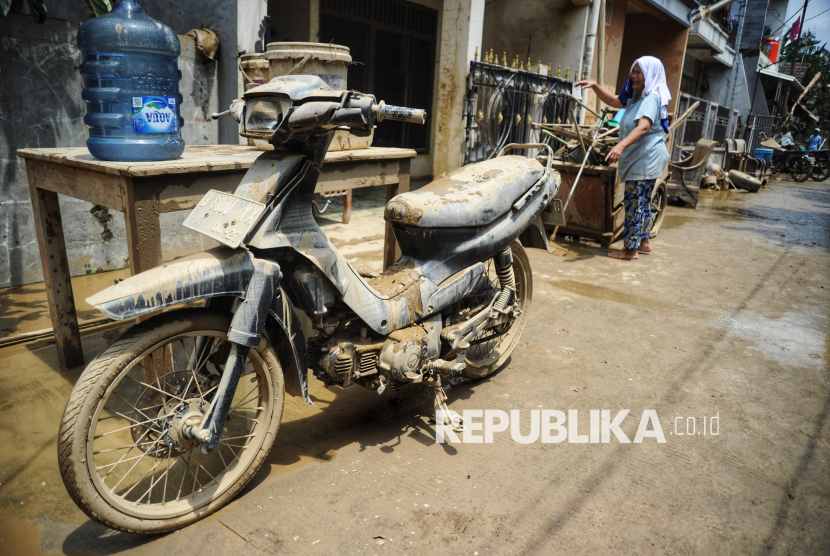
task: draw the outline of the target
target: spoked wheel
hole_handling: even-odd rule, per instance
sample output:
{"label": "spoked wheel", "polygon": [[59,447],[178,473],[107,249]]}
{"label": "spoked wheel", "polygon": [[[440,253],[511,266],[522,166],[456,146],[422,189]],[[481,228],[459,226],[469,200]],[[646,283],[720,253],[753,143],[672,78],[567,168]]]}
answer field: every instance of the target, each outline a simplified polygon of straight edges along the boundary
{"label": "spoked wheel", "polygon": [[[505,323],[496,327],[483,330],[473,338],[465,360],[466,366],[464,377],[472,379],[483,378],[496,370],[504,364],[518,344],[525,326],[532,297],[532,275],[529,260],[524,249],[517,240],[510,245],[513,258],[512,268],[516,285],[516,297],[519,313],[515,314]],[[467,320],[489,305],[493,298],[501,288],[494,262],[490,260],[487,265],[487,273],[488,283],[475,294],[461,301],[451,317],[453,323]]]}
{"label": "spoked wheel", "polygon": [[826,180],[830,175],[830,161],[823,159],[818,159],[815,164],[812,168],[811,178],[815,181],[821,182]]}
{"label": "spoked wheel", "polygon": [[812,172],[812,168],[808,161],[802,158],[796,158],[791,165],[791,176],[793,180],[800,183],[806,181],[810,176]]}
{"label": "spoked wheel", "polygon": [[667,202],[667,191],[665,182],[658,181],[653,191],[650,205],[651,213],[651,219],[650,238],[656,237],[662,225]]}
{"label": "spoked wheel", "polygon": [[90,518],[112,528],[130,532],[159,533],[179,528],[210,515],[231,500],[258,470],[274,441],[283,409],[284,385],[281,367],[272,346],[250,350],[218,447],[208,455],[201,452],[201,446],[183,433],[187,426],[199,425],[215,394],[230,347],[226,335],[232,315],[203,309],[188,309],[160,315],[130,329],[87,367],[71,393],[60,429],[58,455],[61,474],[70,496]]}

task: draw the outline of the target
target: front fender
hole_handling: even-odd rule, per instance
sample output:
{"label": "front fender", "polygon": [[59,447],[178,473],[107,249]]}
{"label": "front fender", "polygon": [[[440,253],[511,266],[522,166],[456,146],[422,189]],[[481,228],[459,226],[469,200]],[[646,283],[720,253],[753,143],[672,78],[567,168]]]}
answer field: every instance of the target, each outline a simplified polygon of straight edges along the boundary
{"label": "front fender", "polygon": [[[189,256],[160,266],[124,280],[88,298],[87,302],[94,306],[107,316],[115,320],[124,320],[160,311],[168,307],[215,297],[230,297],[245,298],[257,268],[277,266],[273,263],[256,259],[250,252],[221,247]],[[301,397],[312,406],[307,389],[307,362],[305,341],[300,322],[293,308],[277,282],[273,280],[274,294],[267,311],[276,327],[272,336],[281,335],[279,339],[271,337],[276,347],[280,345],[286,349],[277,349],[290,367],[294,367],[297,375],[284,368],[286,392]],[[260,327],[266,324],[260,319],[242,319],[250,324],[251,330],[256,329],[255,344],[259,341]]]}
{"label": "front fender", "polygon": [[199,253],[162,265],[126,279],[90,297],[86,301],[113,320],[124,320],[160,311],[168,307],[218,296],[229,296],[244,298],[255,267],[253,255],[247,251],[237,250],[222,247]]}

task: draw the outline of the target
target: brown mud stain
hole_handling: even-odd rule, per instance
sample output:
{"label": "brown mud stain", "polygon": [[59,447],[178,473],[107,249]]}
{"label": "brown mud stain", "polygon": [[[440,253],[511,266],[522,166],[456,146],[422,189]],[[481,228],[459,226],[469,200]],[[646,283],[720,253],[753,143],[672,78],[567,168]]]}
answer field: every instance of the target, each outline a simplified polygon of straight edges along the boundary
{"label": "brown mud stain", "polygon": [[384,235],[380,234],[367,237],[350,239],[347,240],[343,239],[331,239],[332,244],[336,247],[339,248],[347,246],[358,245],[365,243],[384,239]]}
{"label": "brown mud stain", "polygon": [[610,288],[587,283],[570,280],[547,280],[552,286],[586,297],[602,301],[609,301],[651,309],[674,315],[683,315],[710,320],[722,318],[714,312],[689,307],[648,297],[623,292]]}
{"label": "brown mud stain", "polygon": [[16,517],[4,510],[0,510],[0,523],[2,523],[2,527],[0,527],[0,546],[2,546],[2,553],[10,555],[30,555],[42,553],[40,545],[38,540],[39,536],[38,526],[34,523],[26,519],[20,519]]}
{"label": "brown mud stain", "polygon": [[308,406],[301,398],[286,396],[280,427],[273,446],[265,463],[269,479],[312,463],[329,463],[335,459],[339,450],[352,443],[365,441],[377,427],[376,417],[388,413],[389,399],[370,390],[350,388],[327,387],[315,379],[308,382],[309,393],[315,407]]}
{"label": "brown mud stain", "polygon": [[[48,306],[46,290],[43,282],[0,290],[0,337],[50,328],[52,324]],[[84,320],[103,316],[100,312],[85,302],[86,298],[114,284],[116,280],[130,276],[129,268],[120,270],[75,277],[71,280],[78,318]]]}
{"label": "brown mud stain", "polygon": [[692,217],[676,215],[672,214],[665,214],[661,229],[675,229],[687,224],[696,220],[696,218]]}

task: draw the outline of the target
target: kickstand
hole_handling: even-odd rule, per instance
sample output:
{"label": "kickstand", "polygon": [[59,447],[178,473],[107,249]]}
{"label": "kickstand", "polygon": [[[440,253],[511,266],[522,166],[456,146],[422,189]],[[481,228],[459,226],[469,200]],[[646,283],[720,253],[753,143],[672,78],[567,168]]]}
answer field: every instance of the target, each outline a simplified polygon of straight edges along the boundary
{"label": "kickstand", "polygon": [[[448,398],[442,386],[441,387],[440,377],[438,377],[433,388],[435,394],[434,403],[434,410],[436,413],[440,410],[444,416],[444,425],[452,425],[452,420],[450,416],[450,411],[446,403]],[[456,432],[464,432],[463,419],[458,415],[459,423],[453,430]],[[436,422],[434,417],[432,417],[428,420],[432,423]]]}

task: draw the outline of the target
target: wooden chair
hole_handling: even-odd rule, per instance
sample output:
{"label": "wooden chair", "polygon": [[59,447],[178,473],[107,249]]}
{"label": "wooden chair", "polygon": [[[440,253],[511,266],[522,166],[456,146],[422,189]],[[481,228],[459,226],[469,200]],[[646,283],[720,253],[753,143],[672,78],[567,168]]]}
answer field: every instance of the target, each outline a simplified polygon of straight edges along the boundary
{"label": "wooden chair", "polygon": [[726,139],[727,157],[727,166],[723,169],[727,172],[731,170],[736,170],[747,174],[751,176],[763,176],[767,168],[767,164],[765,160],[756,158],[746,151],[746,144],[745,140],[739,139]]}
{"label": "wooden chair", "polygon": [[667,166],[666,181],[667,193],[668,197],[677,197],[695,208],[698,200],[700,183],[706,168],[708,161],[716,142],[711,140],[701,139],[696,144],[695,149],[692,155],[677,162],[669,162]]}

